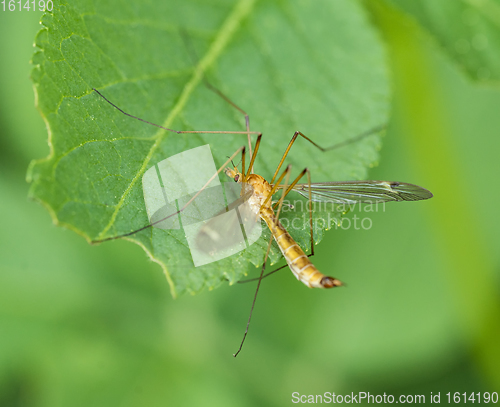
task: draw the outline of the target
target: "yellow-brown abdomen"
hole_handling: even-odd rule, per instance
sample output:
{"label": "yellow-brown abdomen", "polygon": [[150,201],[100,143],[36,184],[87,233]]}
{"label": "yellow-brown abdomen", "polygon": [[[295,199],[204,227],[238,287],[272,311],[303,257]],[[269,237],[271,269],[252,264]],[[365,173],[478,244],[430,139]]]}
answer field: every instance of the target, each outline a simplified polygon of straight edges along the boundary
{"label": "yellow-brown abdomen", "polygon": [[274,238],[281,250],[287,262],[289,267],[298,280],[302,282],[309,287],[314,288],[330,288],[343,285],[340,281],[334,278],[326,276],[319,271],[311,262],[305,253],[281,224],[278,220],[276,225],[276,219],[271,208],[262,208],[260,216],[265,221],[272,233]]}

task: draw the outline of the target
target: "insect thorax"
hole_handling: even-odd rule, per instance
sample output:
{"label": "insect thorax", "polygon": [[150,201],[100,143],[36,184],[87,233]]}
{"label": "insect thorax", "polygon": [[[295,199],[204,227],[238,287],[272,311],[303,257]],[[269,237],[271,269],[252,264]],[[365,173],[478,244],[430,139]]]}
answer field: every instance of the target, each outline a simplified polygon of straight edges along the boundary
{"label": "insect thorax", "polygon": [[[255,214],[259,214],[262,206],[264,202],[268,197],[272,189],[270,185],[262,176],[255,174],[250,174],[245,184],[242,189],[242,195],[250,190],[252,194],[248,201],[252,210]],[[264,206],[264,208],[271,208],[271,199],[269,199]]]}

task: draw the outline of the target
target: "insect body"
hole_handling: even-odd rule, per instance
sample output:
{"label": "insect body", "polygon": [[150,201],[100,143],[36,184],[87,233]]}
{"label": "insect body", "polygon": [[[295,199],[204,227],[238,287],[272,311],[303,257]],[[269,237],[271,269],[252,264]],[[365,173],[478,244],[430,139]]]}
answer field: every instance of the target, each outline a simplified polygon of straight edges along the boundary
{"label": "insect body", "polygon": [[[255,174],[251,174],[245,179],[245,175],[227,167],[226,174],[237,182],[242,183],[242,179],[248,184],[253,192],[249,200],[249,205],[253,212],[266,222],[290,269],[297,279],[309,287],[314,288],[330,288],[343,285],[338,279],[326,276],[319,271],[311,262],[308,257],[278,220],[273,210],[271,200],[267,198],[271,195],[272,187],[262,176]],[[241,194],[245,193],[244,187]]]}

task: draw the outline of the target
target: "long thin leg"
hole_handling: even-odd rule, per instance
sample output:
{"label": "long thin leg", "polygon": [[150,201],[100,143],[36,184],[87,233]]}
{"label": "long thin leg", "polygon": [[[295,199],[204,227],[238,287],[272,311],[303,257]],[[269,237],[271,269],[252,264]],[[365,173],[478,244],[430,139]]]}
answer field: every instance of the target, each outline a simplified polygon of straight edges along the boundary
{"label": "long thin leg", "polygon": [[320,146],[309,138],[299,131],[296,131],[293,136],[287,147],[270,183],[273,184],[276,177],[289,151],[299,135],[304,138],[320,150],[324,152],[345,146],[346,145],[353,143],[380,131],[386,128],[386,124],[375,127],[361,134],[345,141],[338,143],[326,148]]}
{"label": "long thin leg", "polygon": [[149,124],[167,131],[173,132],[179,134],[245,134],[249,136],[253,134],[257,135],[261,135],[261,132],[256,132],[248,130],[249,131],[180,131],[168,128],[148,121],[128,113],[124,111],[116,105],[109,100],[96,89],[92,87],[93,91],[94,91],[108,103],[123,114],[127,116],[145,123]]}
{"label": "long thin leg", "polygon": [[121,235],[93,241],[90,243],[95,244],[128,236],[149,228],[167,219],[180,213],[186,209],[202,192],[213,180],[231,161],[241,150],[242,154],[242,160],[244,159],[245,151],[246,146],[242,146],[236,150],[236,151],[217,171],[195,195],[180,209],[178,211],[167,216],[148,225],[134,231]]}
{"label": "long thin leg", "polygon": [[[263,133],[247,131],[249,132],[237,131],[179,131],[156,124],[130,114],[124,111],[101,94],[97,89],[93,88],[94,91],[108,103],[123,114],[127,116],[140,121],[168,131],[174,132],[178,134],[183,134],[187,133],[191,134],[195,133],[200,134],[247,134],[249,138],[251,133],[258,135],[256,142],[256,146],[247,172],[247,177],[253,167],[253,166]],[[205,187],[203,187],[200,191],[187,202],[181,210],[142,228],[122,235],[98,240],[91,242],[93,244],[128,236],[153,226],[179,213],[183,210],[202,192]],[[232,159],[240,151],[242,151],[243,174],[244,174],[245,160],[245,149],[240,148],[217,172],[208,182],[207,185],[212,181]]]}
{"label": "long thin leg", "polygon": [[[242,109],[238,106],[230,99],[217,88],[208,81],[204,75],[203,77],[203,81],[206,87],[215,93],[232,106],[243,114],[245,118],[245,123],[248,136],[248,140],[249,156],[252,157],[252,151],[250,134],[249,115]],[[251,168],[251,173],[253,173],[253,168]]]}
{"label": "long thin leg", "polygon": [[[236,357],[240,352],[247,335],[256,300],[257,296],[264,273],[266,264],[272,243],[273,239],[272,233],[269,242],[265,255],[263,264],[257,285],[249,316],[243,338],[239,347],[238,351],[232,356]],[[279,216],[284,198],[284,193],[280,199],[280,205],[278,206],[278,210],[275,217],[276,218],[275,223],[273,227],[277,226]],[[285,186],[288,182],[289,175],[290,173],[291,167],[289,164],[283,174],[280,178],[281,180],[286,174],[285,182]],[[272,196],[271,192],[268,198],[269,200]]]}
{"label": "long thin leg", "polygon": [[[314,255],[314,251],[313,232],[312,211],[312,197],[311,184],[311,180],[310,171],[307,169],[308,182],[309,186],[309,207],[310,229],[310,235],[311,251],[311,255]],[[291,191],[288,189],[286,194]]]}
{"label": "long thin leg", "polygon": [[[275,185],[273,186],[269,195],[263,203],[262,205],[264,205],[271,199],[273,194],[279,189],[285,189],[285,185],[280,185],[281,180],[282,180],[286,173],[285,171],[277,181]],[[305,168],[290,185],[291,186],[286,188],[286,192],[282,195],[283,197],[287,195],[290,191],[298,182],[308,170],[309,169]],[[278,200],[278,204],[279,206],[279,202]]]}
{"label": "long thin leg", "polygon": [[[276,272],[285,268],[288,267],[288,264],[286,264],[270,272],[263,275],[262,278],[263,279],[275,273]],[[247,279],[245,280],[241,280],[236,283],[240,284],[249,283],[249,282],[258,281],[260,277],[256,277],[256,278]],[[311,257],[315,254],[313,253],[309,254],[308,253],[307,257]]]}
{"label": "long thin leg", "polygon": [[313,236],[312,219],[312,199],[311,182],[311,178],[309,169],[305,168],[293,182],[288,187],[279,185],[279,180],[273,188],[277,189],[282,187],[285,192],[283,194],[285,197],[289,193],[302,177],[307,172],[308,182],[309,197],[308,204],[308,208],[310,224],[311,246],[311,253],[314,254]]}
{"label": "long thin leg", "polygon": [[243,173],[245,182],[251,172],[255,160],[258,152],[261,140],[262,135],[260,133],[256,141],[254,151],[252,156],[251,157],[250,163],[246,174]]}
{"label": "long thin leg", "polygon": [[[215,93],[224,100],[244,115],[246,128],[248,135],[249,156],[252,157],[252,151],[250,135],[249,115],[221,91],[209,82],[204,73],[203,74],[202,79],[205,86],[210,90]],[[181,29],[180,33],[183,40],[191,56],[194,66],[198,63],[199,59],[194,48],[191,43],[185,30]],[[250,172],[253,173],[253,167]]]}

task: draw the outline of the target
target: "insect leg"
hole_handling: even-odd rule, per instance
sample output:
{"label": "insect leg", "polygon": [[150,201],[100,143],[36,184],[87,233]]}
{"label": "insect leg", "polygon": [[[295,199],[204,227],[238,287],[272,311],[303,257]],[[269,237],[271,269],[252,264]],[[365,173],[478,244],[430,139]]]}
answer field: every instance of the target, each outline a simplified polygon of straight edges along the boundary
{"label": "insect leg", "polygon": [[96,93],[108,103],[123,114],[127,116],[145,123],[162,129],[168,131],[173,132],[179,134],[245,134],[249,136],[253,134],[257,135],[261,135],[263,133],[247,130],[249,131],[180,131],[162,126],[138,117],[128,113],[123,110],[113,103],[103,95],[96,88],[92,88]]}
{"label": "insect leg", "polygon": [[[272,189],[269,195],[263,203],[264,206],[271,198],[278,189],[282,189],[285,191],[282,196],[283,198],[287,195],[309,169],[305,168],[290,185],[289,187],[282,185],[279,184],[284,177],[287,173],[286,171],[287,171],[290,166],[290,164],[285,171],[277,181],[272,188]],[[274,205],[276,206],[280,205],[280,203],[281,199]]]}
{"label": "insect leg", "polygon": [[304,138],[316,147],[323,152],[329,151],[338,148],[351,144],[371,135],[376,133],[386,128],[386,124],[377,126],[354,137],[347,140],[333,145],[325,148],[319,145],[306,136],[300,131],[296,131],[293,136],[287,147],[270,183],[273,184],[276,177],[287,155],[298,136],[302,136]]}
{"label": "insect leg", "polygon": [[[213,85],[211,83],[206,77],[205,73],[203,72],[202,80],[205,86],[224,100],[237,110],[243,114],[245,118],[245,122],[248,138],[249,156],[252,157],[252,151],[250,134],[249,115],[240,107],[221,91]],[[191,43],[185,30],[181,30],[180,33],[183,40],[191,56],[194,66],[198,63],[199,59],[194,48]],[[251,173],[254,172],[252,168]]]}
{"label": "insect leg", "polygon": [[[273,239],[272,233],[271,235],[265,255],[261,271],[257,285],[249,316],[243,338],[239,347],[238,351],[232,356],[236,357],[240,352],[247,335],[257,296],[264,273],[266,264],[272,243]],[[278,224],[279,215],[282,205],[284,198],[284,193],[280,199],[277,214],[276,212],[274,227]],[[286,169],[280,178],[281,181],[286,175],[285,181],[285,185],[288,184],[288,180],[291,169],[291,165],[288,165]],[[272,195],[272,191],[268,196],[267,200],[271,199]]]}
{"label": "insect leg", "polygon": [[[255,159],[256,154],[262,136],[262,132],[242,131],[179,131],[162,126],[148,121],[126,112],[113,103],[97,90],[98,89],[93,88],[94,91],[109,104],[123,114],[127,116],[145,123],[149,124],[167,131],[174,132],[178,134],[247,134],[248,138],[252,134],[258,135],[256,146],[249,168],[251,168]],[[93,244],[128,236],[148,228],[169,218],[178,214],[183,210],[202,192],[205,187],[203,187],[198,193],[189,200],[181,210],[142,228],[136,230],[125,234],[109,238],[96,240],[91,242]],[[244,163],[245,155],[245,149],[240,147],[230,158],[207,183],[211,182],[238,153],[240,151],[242,151],[242,163]]]}
{"label": "insect leg", "polygon": [[314,248],[313,235],[312,208],[312,198],[311,183],[311,179],[310,172],[307,168],[307,173],[309,188],[309,206],[308,211],[309,209],[310,227],[310,234],[311,252],[311,256],[314,255]]}
{"label": "insect leg", "polygon": [[[310,170],[306,167],[292,183],[288,188],[280,185],[279,188],[283,187],[284,193],[283,191],[283,196],[285,196],[289,193],[302,177],[303,175],[307,173],[309,192],[308,207],[310,227],[311,254],[311,256],[314,255],[313,231],[312,223],[313,225],[312,216],[312,202],[311,181]],[[275,186],[275,188],[278,188],[278,182]]]}
{"label": "insect leg", "polygon": [[236,150],[233,154],[217,171],[205,184],[183,207],[176,212],[169,215],[163,218],[141,228],[131,232],[121,235],[98,240],[91,241],[91,244],[95,244],[124,237],[129,236],[141,231],[149,228],[167,219],[180,213],[186,209],[202,192],[213,180],[218,174],[224,170],[224,169],[235,156],[241,151],[243,158],[245,153],[245,145]]}
{"label": "insect leg", "polygon": [[254,162],[258,152],[261,140],[262,133],[261,135],[260,133],[256,141],[254,151],[252,156],[251,157],[250,163],[246,174],[244,174],[245,176],[245,180],[247,179],[249,175],[252,171]]}
{"label": "insect leg", "polygon": [[[286,264],[282,266],[262,276],[262,280],[263,279],[273,274],[278,271],[288,267],[288,264]],[[245,280],[241,280],[236,283],[240,284],[247,283],[255,281],[257,281],[261,278],[260,277],[256,277],[256,278],[247,279]],[[310,253],[312,254],[308,254],[307,257],[310,257],[314,254]]]}
{"label": "insect leg", "polygon": [[[252,157],[252,146],[250,134],[255,134],[250,132],[249,115],[218,89],[214,86],[203,76],[203,81],[205,86],[209,89],[215,93],[232,106],[243,114],[245,118],[245,122],[248,138],[249,157]],[[251,173],[253,173],[253,168],[251,168]]]}

